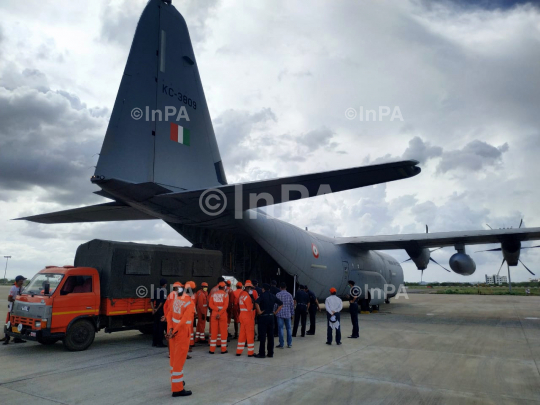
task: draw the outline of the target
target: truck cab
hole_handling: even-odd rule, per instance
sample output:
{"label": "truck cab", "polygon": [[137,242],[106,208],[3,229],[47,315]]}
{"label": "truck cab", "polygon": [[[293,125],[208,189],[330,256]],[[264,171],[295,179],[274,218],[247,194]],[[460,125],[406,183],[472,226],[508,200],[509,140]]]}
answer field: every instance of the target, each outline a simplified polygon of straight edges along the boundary
{"label": "truck cab", "polygon": [[66,266],[60,267],[48,266],[36,274],[16,299],[8,322],[6,326],[6,332],[12,336],[37,341],[43,344],[53,344],[62,339],[65,346],[70,350],[84,350],[93,342],[97,328],[97,321],[100,311],[100,282],[98,272],[95,268]]}

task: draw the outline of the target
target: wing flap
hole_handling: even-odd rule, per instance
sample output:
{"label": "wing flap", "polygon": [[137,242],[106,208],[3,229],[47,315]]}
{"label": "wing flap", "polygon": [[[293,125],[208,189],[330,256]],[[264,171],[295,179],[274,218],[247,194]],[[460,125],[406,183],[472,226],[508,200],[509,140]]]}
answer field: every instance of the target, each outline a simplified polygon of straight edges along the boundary
{"label": "wing flap", "polygon": [[353,244],[368,250],[383,250],[419,248],[426,248],[450,246],[454,246],[458,244],[473,245],[478,244],[501,243],[508,240],[519,241],[540,240],[540,228],[525,228],[493,230],[464,231],[412,234],[371,236],[349,237],[343,237],[335,238],[335,244]]}
{"label": "wing flap", "polygon": [[38,223],[47,224],[73,223],[88,222],[101,222],[157,219],[133,208],[116,202],[108,203],[78,208],[26,217],[16,219],[18,220],[25,220]]}

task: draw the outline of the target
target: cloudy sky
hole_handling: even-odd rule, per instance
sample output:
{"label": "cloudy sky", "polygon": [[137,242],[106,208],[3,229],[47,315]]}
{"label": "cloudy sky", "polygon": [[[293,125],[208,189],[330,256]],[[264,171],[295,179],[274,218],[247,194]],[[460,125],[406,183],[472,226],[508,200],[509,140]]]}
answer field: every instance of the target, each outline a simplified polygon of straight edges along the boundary
{"label": "cloudy sky", "polygon": [[[189,28],[229,183],[337,169],[405,158],[420,160],[423,173],[411,179],[288,204],[277,215],[297,225],[326,235],[347,236],[423,232],[426,223],[432,232],[517,226],[522,217],[526,226],[539,226],[540,124],[540,9],[524,1],[317,1],[306,2],[264,1],[174,1]],[[76,246],[94,238],[187,246],[188,242],[160,221],[62,225],[39,225],[10,219],[107,201],[91,193],[98,189],[90,184],[136,25],[145,0],[77,1],[0,1],[0,165],[0,256],[11,255],[7,276],[31,275],[48,264],[71,264]],[[472,254],[479,267],[473,277],[465,278],[430,265],[424,280],[484,280],[484,274],[496,273],[502,259],[498,252]],[[384,107],[401,115],[368,121],[360,112]],[[540,249],[523,252],[522,261],[540,274]],[[419,271],[410,262],[403,265],[407,281],[420,281]],[[446,265],[454,249],[448,247],[433,254],[435,259]],[[530,276],[522,267],[512,268],[512,280],[525,281]],[[393,251],[398,261],[408,258],[404,251]],[[495,246],[469,247],[470,252]]]}

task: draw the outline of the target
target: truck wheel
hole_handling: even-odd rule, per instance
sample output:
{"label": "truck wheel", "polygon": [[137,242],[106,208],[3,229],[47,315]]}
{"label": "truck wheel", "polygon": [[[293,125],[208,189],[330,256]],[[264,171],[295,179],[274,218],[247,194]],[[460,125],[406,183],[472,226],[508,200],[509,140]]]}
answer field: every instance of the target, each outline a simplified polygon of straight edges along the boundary
{"label": "truck wheel", "polygon": [[41,338],[37,340],[40,344],[47,345],[52,345],[56,343],[59,339],[51,338]]}
{"label": "truck wheel", "polygon": [[146,325],[148,326],[144,326],[140,328],[139,327],[139,331],[143,334],[148,335],[153,334],[153,325]]}
{"label": "truck wheel", "polygon": [[70,351],[82,351],[87,349],[91,345],[94,340],[95,336],[95,329],[91,322],[84,320],[79,320],[74,323],[69,329],[63,341],[65,347]]}

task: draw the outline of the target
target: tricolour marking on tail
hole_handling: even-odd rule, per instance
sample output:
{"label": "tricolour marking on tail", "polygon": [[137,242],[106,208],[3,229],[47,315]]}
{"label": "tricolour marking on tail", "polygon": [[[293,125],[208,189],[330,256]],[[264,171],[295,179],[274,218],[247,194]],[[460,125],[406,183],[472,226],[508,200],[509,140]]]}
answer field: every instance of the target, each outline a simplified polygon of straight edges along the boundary
{"label": "tricolour marking on tail", "polygon": [[168,188],[183,190],[198,189],[226,184],[226,179],[186,23],[181,15],[172,5],[160,0],[150,0],[141,17],[138,24],[102,148],[95,174],[106,179],[112,178],[133,183],[155,182]]}

